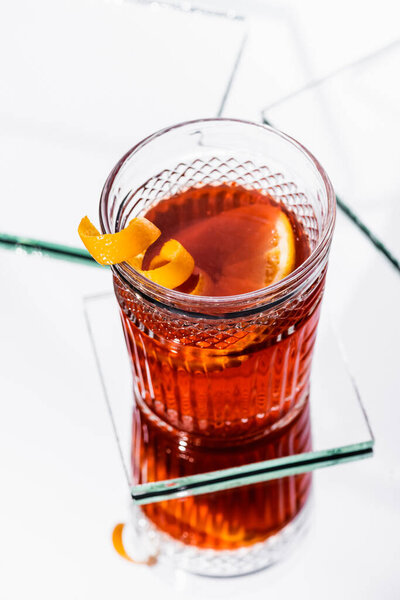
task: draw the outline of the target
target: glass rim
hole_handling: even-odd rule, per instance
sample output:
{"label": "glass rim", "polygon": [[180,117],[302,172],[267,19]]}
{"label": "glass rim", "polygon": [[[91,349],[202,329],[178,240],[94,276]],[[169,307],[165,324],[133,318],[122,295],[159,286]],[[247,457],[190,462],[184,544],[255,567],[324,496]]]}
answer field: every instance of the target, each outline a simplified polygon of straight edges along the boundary
{"label": "glass rim", "polygon": [[328,206],[327,222],[322,231],[317,244],[305,261],[287,276],[274,284],[245,293],[228,296],[195,296],[179,291],[166,288],[149,280],[125,262],[111,266],[113,273],[122,279],[136,293],[153,304],[180,314],[194,317],[210,319],[233,318],[249,315],[273,308],[289,299],[305,287],[308,277],[328,253],[335,223],[336,207],[336,199],[332,184],[325,170],[313,154],[299,142],[290,136],[273,127],[241,119],[225,118],[205,118],[186,121],[161,129],[143,139],[130,149],[117,163],[109,175],[102,190],[99,207],[100,226],[102,234],[113,233],[108,212],[108,201],[115,179],[128,160],[150,143],[169,132],[205,123],[216,123],[237,124],[262,129],[284,140],[304,156],[319,177],[326,195]]}

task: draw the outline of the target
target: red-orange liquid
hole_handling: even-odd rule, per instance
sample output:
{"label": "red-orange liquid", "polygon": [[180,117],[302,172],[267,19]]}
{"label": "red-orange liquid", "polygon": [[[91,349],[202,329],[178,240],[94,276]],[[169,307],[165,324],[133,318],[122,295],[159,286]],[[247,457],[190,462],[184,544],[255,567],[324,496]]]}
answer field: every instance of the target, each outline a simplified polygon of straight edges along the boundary
{"label": "red-orange liquid", "polygon": [[[221,550],[238,548],[259,542],[276,533],[295,518],[307,500],[311,482],[311,472],[300,475],[287,477],[224,491],[150,504],[143,507],[145,515],[162,530],[185,543],[201,547]],[[311,437],[308,401],[291,423],[278,432],[271,434],[265,439],[248,442],[238,441],[227,444],[210,443],[197,446],[198,440],[190,437],[183,438],[162,430],[148,419],[145,412],[136,407],[134,411],[132,435],[133,442],[132,453],[133,474],[136,482],[154,481],[212,471],[281,457],[311,450]]]}
{"label": "red-orange liquid", "polygon": [[[120,306],[127,345],[131,353],[136,403],[133,420],[132,463],[134,480],[138,483],[161,480],[239,465],[311,450],[308,402],[309,372],[324,282],[323,275],[301,298],[288,301],[277,309],[251,318],[217,322],[187,319],[158,309],[137,298],[116,278],[115,287]],[[160,228],[163,234],[159,244],[170,238],[178,239],[193,254],[195,265],[209,276],[207,295],[231,295],[259,288],[262,274],[262,258],[271,240],[271,223],[282,208],[268,196],[236,186],[223,186],[193,189],[163,201],[145,215]],[[205,548],[232,549],[260,541],[278,531],[298,514],[308,496],[311,478],[306,474],[220,492],[147,505],[143,509],[148,518],[162,530],[183,542]],[[309,250],[307,237],[293,215],[287,212],[295,234],[297,267],[308,256]],[[196,282],[188,282],[185,289],[190,290]]]}
{"label": "red-orange liquid", "polygon": [[[280,212],[284,210],[269,196],[256,191],[230,185],[196,187],[160,203],[146,214],[147,218],[160,228],[162,235],[147,255],[147,265],[166,240],[178,239],[194,258],[196,267],[194,277],[180,288],[181,291],[190,291],[192,281],[200,271],[206,274],[208,283],[201,295],[218,296],[227,296],[245,293],[265,287],[266,269],[266,254],[273,246],[275,230],[274,224]],[[308,255],[309,251],[307,240],[295,219],[288,213],[295,236],[296,248],[296,260],[294,268],[300,265]]]}

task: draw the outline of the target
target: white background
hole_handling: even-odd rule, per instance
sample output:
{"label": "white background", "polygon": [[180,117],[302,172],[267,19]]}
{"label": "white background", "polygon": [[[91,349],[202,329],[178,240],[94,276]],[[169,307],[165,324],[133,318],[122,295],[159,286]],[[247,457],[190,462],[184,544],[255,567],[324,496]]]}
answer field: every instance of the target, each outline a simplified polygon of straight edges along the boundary
{"label": "white background", "polygon": [[[113,552],[110,534],[115,523],[128,520],[128,501],[123,473],[101,391],[82,312],[82,295],[111,289],[108,271],[0,250],[1,295],[0,327],[1,393],[0,442],[0,597],[5,599],[40,598],[224,598],[400,598],[400,459],[399,274],[347,219],[339,213],[332,253],[326,298],[342,338],[377,439],[374,459],[317,472],[314,477],[314,517],[309,535],[285,562],[264,572],[238,579],[212,580],[130,565]],[[101,185],[117,159],[144,135],[176,121],[217,114],[244,33],[248,39],[223,115],[259,120],[262,109],[295,89],[393,41],[400,33],[396,2],[230,2],[229,7],[248,14],[246,23],[127,2],[25,0],[0,4],[0,109],[1,231],[78,245],[77,222],[85,212],[95,217]],[[393,182],[394,197],[388,203],[383,195],[373,209],[380,236],[394,246],[399,228],[396,180],[389,170],[384,176]],[[295,114],[288,107],[280,116],[308,133],[313,114]],[[376,172],[361,173],[363,188],[377,187]],[[371,219],[372,200],[356,203],[361,216]],[[386,73],[388,89],[394,89],[399,76],[395,69]],[[393,111],[393,126],[399,128],[400,114]],[[387,139],[399,153],[389,127]],[[212,3],[225,9],[228,2]]]}

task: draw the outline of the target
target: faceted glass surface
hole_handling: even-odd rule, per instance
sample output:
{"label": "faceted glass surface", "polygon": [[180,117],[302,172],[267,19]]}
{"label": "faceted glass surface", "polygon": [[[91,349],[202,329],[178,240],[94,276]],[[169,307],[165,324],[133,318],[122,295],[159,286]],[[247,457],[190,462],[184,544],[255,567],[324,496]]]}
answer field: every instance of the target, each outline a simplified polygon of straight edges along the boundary
{"label": "faceted glass surface", "polygon": [[140,485],[132,485],[131,472],[131,427],[134,402],[129,361],[121,328],[117,302],[111,293],[85,297],[85,311],[91,339],[106,401],[127,479],[134,501],[139,504],[147,504],[168,499],[208,493],[275,479],[370,456],[373,450],[373,436],[354,381],[348,369],[338,341],[330,324],[328,315],[323,312],[319,328],[314,357],[311,382],[311,416],[313,436],[312,451],[295,454],[289,452],[280,458],[217,471]]}

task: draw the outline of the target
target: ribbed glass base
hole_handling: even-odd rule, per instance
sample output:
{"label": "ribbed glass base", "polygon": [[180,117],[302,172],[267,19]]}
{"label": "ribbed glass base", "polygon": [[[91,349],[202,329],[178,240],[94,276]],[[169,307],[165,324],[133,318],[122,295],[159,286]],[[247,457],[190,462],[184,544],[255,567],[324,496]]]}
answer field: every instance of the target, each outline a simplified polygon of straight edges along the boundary
{"label": "ribbed glass base", "polygon": [[235,550],[228,550],[220,551],[209,549],[202,549],[179,542],[161,531],[152,524],[138,507],[133,507],[133,522],[134,530],[140,544],[151,552],[156,553],[159,561],[170,566],[188,571],[198,575],[220,577],[243,575],[263,569],[283,559],[306,529],[310,513],[310,498],[297,517],[280,531],[262,542]]}

